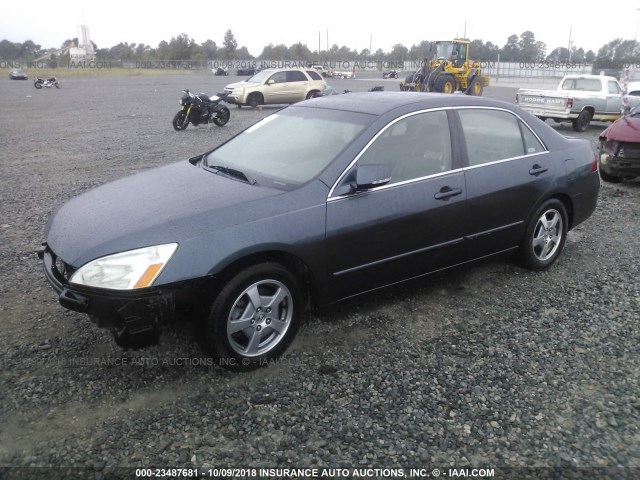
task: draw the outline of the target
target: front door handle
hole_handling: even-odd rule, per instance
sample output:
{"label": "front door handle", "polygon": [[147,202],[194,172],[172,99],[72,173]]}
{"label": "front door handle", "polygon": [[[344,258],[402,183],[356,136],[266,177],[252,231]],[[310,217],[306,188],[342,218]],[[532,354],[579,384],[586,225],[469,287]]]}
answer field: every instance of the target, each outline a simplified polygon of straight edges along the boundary
{"label": "front door handle", "polygon": [[437,192],[434,196],[435,199],[440,200],[445,200],[449,198],[450,197],[456,196],[462,193],[462,189],[458,188],[453,189],[448,186],[446,186],[441,188],[439,192]]}
{"label": "front door handle", "polygon": [[538,175],[548,171],[548,168],[544,167],[539,166],[541,165],[536,164],[535,163],[529,171],[529,174],[532,175]]}

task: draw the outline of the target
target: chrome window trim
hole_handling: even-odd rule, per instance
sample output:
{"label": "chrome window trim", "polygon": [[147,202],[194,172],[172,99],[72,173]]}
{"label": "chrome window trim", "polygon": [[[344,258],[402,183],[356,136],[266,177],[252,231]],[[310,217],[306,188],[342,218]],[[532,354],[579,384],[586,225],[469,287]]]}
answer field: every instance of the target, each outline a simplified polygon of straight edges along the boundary
{"label": "chrome window trim", "polygon": [[540,143],[544,150],[540,152],[513,157],[447,171],[391,184],[383,185],[366,191],[365,193],[381,191],[391,188],[442,176],[449,174],[461,172],[489,165],[493,165],[506,162],[550,153],[545,144],[536,133],[522,117],[515,112],[504,108],[488,106],[455,106],[453,107],[439,107],[411,112],[401,116],[393,120],[383,127],[361,150],[340,175],[331,188],[327,197],[327,202],[353,197],[353,193],[337,196],[333,196],[335,190],[345,176],[367,150],[373,142],[389,128],[396,123],[408,117],[424,113],[440,111],[474,109],[503,111],[515,116],[526,126]]}

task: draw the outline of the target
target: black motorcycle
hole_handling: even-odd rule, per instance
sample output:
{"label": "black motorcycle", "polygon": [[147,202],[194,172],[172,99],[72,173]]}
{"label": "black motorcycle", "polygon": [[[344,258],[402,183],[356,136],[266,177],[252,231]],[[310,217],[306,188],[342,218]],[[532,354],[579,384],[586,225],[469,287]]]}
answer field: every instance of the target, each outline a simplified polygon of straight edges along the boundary
{"label": "black motorcycle", "polygon": [[228,97],[228,93],[222,93],[218,95],[210,97],[203,93],[198,94],[194,94],[187,90],[183,90],[184,94],[180,101],[182,108],[173,118],[173,128],[178,131],[186,129],[190,122],[194,126],[201,124],[208,124],[212,122],[219,126],[225,125],[230,120],[230,110],[226,107],[219,104]]}
{"label": "black motorcycle", "polygon": [[398,78],[398,74],[397,70],[391,70],[387,72],[383,72],[382,78],[384,79],[393,78],[397,79]]}
{"label": "black motorcycle", "polygon": [[42,89],[43,87],[50,88],[54,86],[57,88],[61,88],[56,78],[55,77],[51,77],[47,79],[43,79],[38,77],[35,77],[34,82],[34,87],[37,89]]}

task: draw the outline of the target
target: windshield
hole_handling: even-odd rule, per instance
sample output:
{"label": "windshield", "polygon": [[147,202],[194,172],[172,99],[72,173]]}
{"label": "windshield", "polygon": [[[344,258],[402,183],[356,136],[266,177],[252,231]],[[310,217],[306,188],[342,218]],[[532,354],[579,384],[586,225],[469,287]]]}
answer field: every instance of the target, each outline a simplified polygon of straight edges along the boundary
{"label": "windshield", "polygon": [[452,56],[454,44],[450,42],[436,43],[436,54],[437,58],[443,58],[448,59]]}
{"label": "windshield", "polygon": [[221,166],[237,170],[256,179],[259,184],[289,189],[307,182],[316,176],[342,152],[375,117],[367,114],[317,108],[289,107],[262,120],[207,155],[205,166]]}
{"label": "windshield", "polygon": [[267,79],[274,71],[272,70],[263,70],[246,80],[247,82],[264,83]]}

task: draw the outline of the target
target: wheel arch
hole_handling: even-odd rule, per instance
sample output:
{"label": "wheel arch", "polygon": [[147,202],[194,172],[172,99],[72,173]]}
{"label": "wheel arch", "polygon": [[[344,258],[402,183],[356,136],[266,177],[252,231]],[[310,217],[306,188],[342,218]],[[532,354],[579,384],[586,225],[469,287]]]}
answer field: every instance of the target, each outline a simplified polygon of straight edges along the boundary
{"label": "wheel arch", "polygon": [[255,91],[250,93],[246,96],[246,105],[250,105],[250,99],[255,95],[258,99],[258,104],[263,106],[265,102],[265,98],[262,92],[258,91]]}
{"label": "wheel arch", "polygon": [[592,119],[595,114],[595,107],[594,107],[590,105],[587,105],[583,107],[580,112],[581,113],[586,110],[590,112]]}
{"label": "wheel arch", "polygon": [[297,280],[301,291],[305,299],[305,304],[306,308],[311,309],[317,305],[320,297],[319,286],[313,271],[309,265],[298,256],[293,253],[287,251],[275,249],[261,250],[263,251],[248,252],[237,258],[229,259],[214,276],[221,280],[220,284],[223,285],[240,272],[249,267],[261,263],[272,262],[281,265],[292,273]]}
{"label": "wheel arch", "polygon": [[561,202],[565,208],[567,214],[567,218],[568,222],[567,231],[571,230],[573,226],[574,214],[573,202],[570,196],[564,193],[560,192],[556,192],[548,195],[543,198],[533,206],[528,215],[526,221],[525,226],[530,223],[534,215],[540,207],[541,205],[550,200],[557,200]]}

